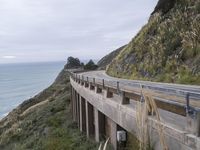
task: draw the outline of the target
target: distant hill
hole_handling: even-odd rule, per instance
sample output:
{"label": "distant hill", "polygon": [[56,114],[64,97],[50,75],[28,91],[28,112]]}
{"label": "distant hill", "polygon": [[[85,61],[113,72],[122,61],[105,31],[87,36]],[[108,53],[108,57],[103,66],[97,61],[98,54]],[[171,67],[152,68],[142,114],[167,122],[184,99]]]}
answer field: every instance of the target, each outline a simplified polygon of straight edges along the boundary
{"label": "distant hill", "polygon": [[155,9],[150,17],[148,22],[132,40],[117,56],[108,67],[107,72],[110,75],[123,78],[137,79],[146,80],[166,82],[176,83],[193,84],[200,84],[200,15],[200,0],[159,0],[157,5]]}
{"label": "distant hill", "polygon": [[111,62],[120,52],[121,51],[127,46],[125,45],[115,50],[104,57],[96,64],[99,66],[99,69],[106,69],[106,66],[110,64]]}

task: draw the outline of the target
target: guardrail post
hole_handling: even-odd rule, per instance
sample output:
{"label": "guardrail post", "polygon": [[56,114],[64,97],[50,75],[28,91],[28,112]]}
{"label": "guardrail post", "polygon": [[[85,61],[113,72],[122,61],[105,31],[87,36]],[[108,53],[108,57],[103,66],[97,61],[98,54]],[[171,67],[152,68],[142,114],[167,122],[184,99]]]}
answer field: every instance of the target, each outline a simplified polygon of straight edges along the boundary
{"label": "guardrail post", "polygon": [[117,93],[120,94],[119,82],[117,80]]}
{"label": "guardrail post", "polygon": [[88,88],[89,86],[88,82],[87,81],[83,82],[85,83],[85,87]]}
{"label": "guardrail post", "polygon": [[86,81],[83,83],[85,83],[85,87],[88,88],[89,86],[89,81],[88,77],[86,77]]}
{"label": "guardrail post", "polygon": [[74,80],[76,83],[76,75],[74,73]]}
{"label": "guardrail post", "polygon": [[112,98],[113,97],[113,93],[111,92],[110,91],[108,87],[106,90],[106,98]]}
{"label": "guardrail post", "polygon": [[80,80],[79,84],[82,85],[82,76],[80,76]]}
{"label": "guardrail post", "polygon": [[[90,90],[95,90],[95,78],[93,78],[93,82],[91,83],[90,84]],[[93,84],[94,84],[94,85],[93,86]]]}
{"label": "guardrail post", "polygon": [[91,82],[90,84],[90,90],[95,90],[95,88],[92,84]]}
{"label": "guardrail post", "polygon": [[104,79],[102,79],[102,83],[103,89],[105,87],[105,83]]}
{"label": "guardrail post", "polygon": [[124,105],[126,104],[130,104],[130,99],[127,97],[126,96],[125,91],[122,91],[121,98],[122,96],[122,100],[121,104]]}
{"label": "guardrail post", "polygon": [[121,101],[122,99],[121,104],[123,105],[130,104],[130,100],[127,96],[126,98],[126,94],[125,91],[120,91],[119,82],[118,80],[117,82],[117,91],[118,95],[122,96],[121,97]]}
{"label": "guardrail post", "polygon": [[84,83],[84,76],[82,74],[82,79],[81,84],[83,87]]}
{"label": "guardrail post", "polygon": [[71,74],[71,78],[74,79],[74,76],[72,72]]}
{"label": "guardrail post", "polygon": [[141,95],[140,102],[143,103],[145,102],[144,96],[141,90]]}
{"label": "guardrail post", "polygon": [[79,76],[79,83],[78,81],[79,85],[81,83],[80,74]]}
{"label": "guardrail post", "polygon": [[93,78],[93,84],[95,84],[95,78]]}
{"label": "guardrail post", "polygon": [[188,92],[186,95],[186,113],[187,117],[186,115],[187,121],[187,130],[188,132],[197,136],[200,136],[200,110],[197,110],[191,107],[190,104],[189,98],[190,96]]}
{"label": "guardrail post", "polygon": [[77,82],[78,81],[77,78],[77,73],[75,76],[75,81]]}
{"label": "guardrail post", "polygon": [[96,93],[102,93],[102,89],[97,85],[96,84],[95,89]]}

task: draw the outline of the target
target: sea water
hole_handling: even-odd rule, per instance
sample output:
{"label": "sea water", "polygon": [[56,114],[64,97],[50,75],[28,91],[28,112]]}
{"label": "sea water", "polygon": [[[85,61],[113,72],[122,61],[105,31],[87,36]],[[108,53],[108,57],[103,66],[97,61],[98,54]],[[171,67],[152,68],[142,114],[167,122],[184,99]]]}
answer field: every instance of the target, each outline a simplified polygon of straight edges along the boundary
{"label": "sea water", "polygon": [[34,96],[52,84],[56,77],[63,67],[65,62],[44,62],[46,63],[42,63],[12,64],[0,64],[0,119],[1,119],[7,115],[10,111],[16,107],[25,100],[26,100]]}

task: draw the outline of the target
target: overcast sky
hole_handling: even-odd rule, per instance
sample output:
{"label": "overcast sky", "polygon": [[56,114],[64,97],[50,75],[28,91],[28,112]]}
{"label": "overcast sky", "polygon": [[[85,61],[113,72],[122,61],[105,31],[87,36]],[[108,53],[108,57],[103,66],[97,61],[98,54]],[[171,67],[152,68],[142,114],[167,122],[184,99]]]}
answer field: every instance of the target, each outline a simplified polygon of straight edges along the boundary
{"label": "overcast sky", "polygon": [[68,56],[74,56],[83,59],[90,59],[88,58],[98,59],[115,49],[129,42],[140,29],[147,21],[157,2],[157,0],[0,0],[0,63],[28,62],[47,61],[53,61],[66,60]]}

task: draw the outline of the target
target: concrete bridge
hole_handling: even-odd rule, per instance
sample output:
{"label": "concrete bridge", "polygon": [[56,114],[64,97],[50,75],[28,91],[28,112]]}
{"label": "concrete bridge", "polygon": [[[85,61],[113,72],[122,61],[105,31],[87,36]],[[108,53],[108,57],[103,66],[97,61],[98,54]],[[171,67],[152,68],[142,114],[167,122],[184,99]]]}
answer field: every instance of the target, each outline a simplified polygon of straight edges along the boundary
{"label": "concrete bridge", "polygon": [[93,138],[98,142],[109,137],[110,138],[110,142],[115,150],[120,149],[126,149],[136,135],[137,138],[141,128],[138,125],[137,110],[138,103],[141,104],[145,103],[144,93],[148,93],[154,101],[158,109],[159,115],[161,119],[159,121],[155,112],[149,112],[145,122],[147,125],[150,140],[155,150],[165,149],[164,148],[160,138],[160,132],[162,132],[165,142],[164,142],[168,149],[173,150],[200,150],[200,144],[200,90],[200,86],[190,86],[174,84],[157,83],[142,81],[127,80],[110,77],[103,71],[93,71],[95,72],[70,73],[72,109],[73,118],[78,124],[80,131],[85,132],[88,138]]}

